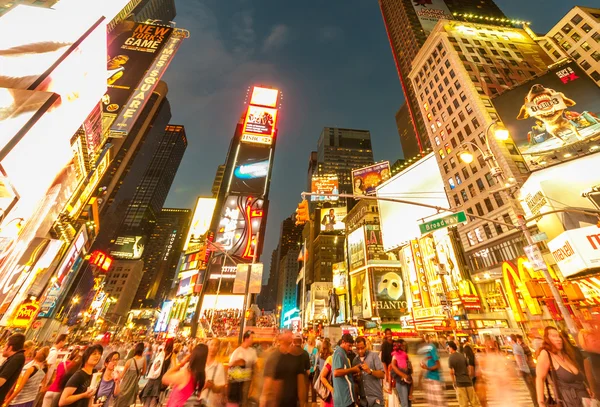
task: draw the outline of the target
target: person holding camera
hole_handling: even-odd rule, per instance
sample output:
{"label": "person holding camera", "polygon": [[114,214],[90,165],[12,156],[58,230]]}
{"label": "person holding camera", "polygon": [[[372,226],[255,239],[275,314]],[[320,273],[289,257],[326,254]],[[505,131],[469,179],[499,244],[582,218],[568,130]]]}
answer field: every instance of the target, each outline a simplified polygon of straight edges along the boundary
{"label": "person holding camera", "polygon": [[385,373],[383,365],[377,354],[368,350],[366,345],[366,341],[364,337],[358,337],[355,342],[358,355],[354,358],[353,367],[357,367],[360,369],[359,382],[359,403],[361,407],[384,407],[384,403],[382,381],[385,377]]}

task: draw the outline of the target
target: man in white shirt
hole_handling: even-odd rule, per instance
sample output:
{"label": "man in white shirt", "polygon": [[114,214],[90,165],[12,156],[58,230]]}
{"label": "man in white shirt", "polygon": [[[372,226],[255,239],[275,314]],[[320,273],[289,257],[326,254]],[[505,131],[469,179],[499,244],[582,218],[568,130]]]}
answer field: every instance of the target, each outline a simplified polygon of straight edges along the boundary
{"label": "man in white shirt", "polygon": [[244,333],[242,343],[231,355],[228,368],[229,384],[228,395],[229,405],[246,405],[246,402],[252,377],[253,368],[257,360],[257,355],[256,350],[252,347],[253,343],[253,338],[254,332],[250,330]]}
{"label": "man in white shirt", "polygon": [[67,338],[67,334],[60,334],[57,338],[54,346],[52,346],[47,357],[46,362],[48,366],[48,377],[51,378],[57,366],[59,352],[63,349],[66,343]]}
{"label": "man in white shirt", "polygon": [[223,365],[217,361],[217,355],[220,348],[220,343],[219,339],[215,338],[208,343],[208,354],[205,371],[205,378],[206,382],[205,387],[201,394],[201,399],[205,402],[207,406],[211,406],[218,407],[223,405],[224,397],[224,392],[227,382]]}

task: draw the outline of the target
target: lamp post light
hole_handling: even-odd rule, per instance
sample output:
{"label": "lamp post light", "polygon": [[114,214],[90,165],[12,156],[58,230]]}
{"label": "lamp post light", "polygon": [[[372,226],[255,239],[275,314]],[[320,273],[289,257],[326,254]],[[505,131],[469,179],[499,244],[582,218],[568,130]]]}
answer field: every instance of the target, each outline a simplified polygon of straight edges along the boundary
{"label": "lamp post light", "polygon": [[[508,201],[517,215],[518,227],[524,235],[528,244],[526,254],[532,265],[534,270],[542,273],[547,283],[550,288],[555,301],[564,319],[565,323],[571,334],[576,335],[578,331],[575,323],[566,307],[561,295],[556,286],[542,257],[538,244],[533,239],[523,215],[522,209],[516,201],[514,194],[514,190],[515,184],[507,181],[502,170],[499,165],[496,157],[492,151],[489,138],[491,129],[498,125],[498,122],[493,122],[487,128],[485,134],[486,151],[483,151],[477,144],[470,142],[462,143],[460,147],[473,146],[480,152],[490,171],[490,174],[496,179],[498,184],[503,186],[498,190],[507,192],[508,197]],[[509,132],[504,128],[498,126],[494,132],[494,137],[500,141],[506,141],[509,137]],[[468,150],[464,149],[459,155],[460,160],[468,164],[473,162],[474,156]]]}

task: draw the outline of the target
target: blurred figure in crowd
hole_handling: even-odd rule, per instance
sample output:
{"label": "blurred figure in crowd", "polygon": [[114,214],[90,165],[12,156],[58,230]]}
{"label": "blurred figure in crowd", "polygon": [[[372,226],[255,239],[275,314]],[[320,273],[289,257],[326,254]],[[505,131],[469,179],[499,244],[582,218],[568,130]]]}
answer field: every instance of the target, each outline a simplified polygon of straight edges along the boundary
{"label": "blurred figure in crowd", "polygon": [[229,383],[228,392],[228,406],[245,406],[253,373],[253,369],[257,359],[257,355],[256,350],[252,347],[254,332],[250,330],[244,333],[242,343],[231,355],[229,362],[228,379]]}
{"label": "blurred figure in crowd", "polygon": [[357,374],[361,372],[358,366],[352,367],[349,362],[348,353],[350,353],[354,342],[353,336],[347,333],[342,335],[341,343],[334,351],[332,360],[333,382],[333,401],[335,407],[341,406],[348,407],[353,406],[356,401],[353,386],[353,374]]}
{"label": "blurred figure in crowd", "polygon": [[593,394],[596,398],[600,397],[600,330],[597,328],[593,330],[584,329],[579,332],[578,341],[585,353],[584,366],[585,374]]}
{"label": "blurred figure in crowd", "polygon": [[531,373],[524,350],[520,343],[518,343],[517,335],[511,335],[512,347],[514,357],[517,367],[517,371],[519,375],[525,383],[528,389],[534,407],[538,407],[536,392],[535,387],[534,377]]}
{"label": "blurred figure in crowd", "polygon": [[443,391],[443,383],[440,370],[441,368],[440,359],[435,345],[432,341],[432,337],[429,335],[425,335],[425,345],[420,349],[419,353],[423,354],[424,358],[421,362],[421,367],[425,372],[424,387],[428,401],[431,406],[447,406]]}
{"label": "blurred figure in crowd", "polygon": [[43,347],[36,352],[33,360],[22,372],[14,388],[7,398],[4,404],[10,406],[29,407],[33,407],[35,401],[41,388],[45,385],[44,380],[46,378],[47,366],[45,362],[49,353],[49,347]]}
{"label": "blurred figure in crowd", "polygon": [[8,393],[16,382],[25,363],[24,347],[25,337],[23,334],[18,333],[12,335],[8,338],[2,353],[2,355],[5,359],[3,364],[0,367],[0,405],[4,404]]}
{"label": "blurred figure in crowd", "polygon": [[200,344],[193,348],[192,352],[182,360],[180,364],[172,366],[164,375],[162,381],[166,385],[171,386],[172,390],[166,407],[180,407],[184,406],[187,400],[193,395],[194,391],[200,391],[204,388],[206,380],[206,363],[208,355],[208,347],[204,344]]}

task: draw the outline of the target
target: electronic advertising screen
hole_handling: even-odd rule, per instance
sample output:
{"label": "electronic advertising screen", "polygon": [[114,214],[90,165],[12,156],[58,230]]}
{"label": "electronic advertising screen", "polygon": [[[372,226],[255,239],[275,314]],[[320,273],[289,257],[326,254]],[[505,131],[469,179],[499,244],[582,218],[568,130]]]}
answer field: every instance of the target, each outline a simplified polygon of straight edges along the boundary
{"label": "electronic advertising screen", "polygon": [[366,255],[365,238],[364,227],[360,227],[349,234],[347,238],[349,263],[350,265],[349,271],[352,272],[357,269],[366,265]]}
{"label": "electronic advertising screen", "polygon": [[493,99],[493,103],[502,121],[508,130],[515,144],[506,143],[507,148],[516,155],[521,154],[530,170],[534,171],[584,155],[598,151],[600,135],[600,88],[573,62],[553,69],[543,75],[504,93]]}
{"label": "electronic advertising screen", "polygon": [[376,194],[376,187],[383,183],[385,181],[390,178],[391,174],[389,161],[358,169],[352,171],[353,194],[359,196],[363,195],[372,196]]}
{"label": "electronic advertising screen", "polygon": [[[319,194],[331,194],[335,195],[339,194],[339,184],[337,175],[328,175],[324,176],[313,176],[311,184],[311,192]],[[339,196],[325,196],[311,195],[311,201],[330,201],[339,200]]]}
{"label": "electronic advertising screen", "polygon": [[119,259],[137,260],[142,257],[145,245],[145,240],[146,240],[144,236],[119,236],[112,245],[110,249],[110,253],[111,257]]}
{"label": "electronic advertising screen", "polygon": [[117,116],[132,94],[138,87],[142,78],[169,39],[174,29],[170,27],[160,26],[143,23],[135,23],[128,21],[118,26],[110,35],[113,39],[108,46],[107,81],[108,89],[103,99],[103,112],[108,115]]}
{"label": "electronic advertising screen", "polygon": [[270,147],[261,145],[254,144],[240,143],[231,181],[230,189],[230,193],[262,197],[266,191],[272,151]]}
{"label": "electronic advertising screen", "polygon": [[336,207],[334,208],[323,208],[320,210],[321,226],[321,231],[324,232],[345,231],[345,224],[343,221],[347,214],[347,207]]}

